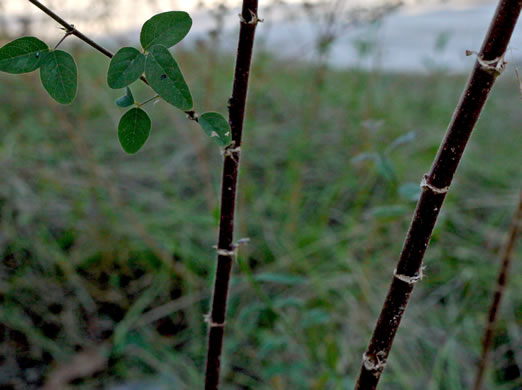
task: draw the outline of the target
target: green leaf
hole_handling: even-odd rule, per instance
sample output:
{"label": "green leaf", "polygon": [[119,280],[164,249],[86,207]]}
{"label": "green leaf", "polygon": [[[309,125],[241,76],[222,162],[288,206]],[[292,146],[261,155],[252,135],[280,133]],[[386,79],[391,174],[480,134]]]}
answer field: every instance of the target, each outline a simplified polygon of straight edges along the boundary
{"label": "green leaf", "polygon": [[111,60],[109,67],[107,79],[109,87],[115,89],[123,88],[137,80],[138,80],[144,71],[145,65],[145,55],[136,49],[131,47],[124,47],[115,54]]}
{"label": "green leaf", "polygon": [[146,57],[145,70],[146,76],[150,85],[155,92],[159,94],[161,98],[178,108],[185,111],[192,108],[193,103],[190,91],[185,81],[182,73],[177,63],[165,46],[155,45],[150,50]]}
{"label": "green leaf", "polygon": [[129,87],[126,87],[126,95],[122,96],[115,101],[116,105],[123,108],[128,107],[134,104],[135,102],[133,95]]}
{"label": "green leaf", "polygon": [[54,50],[46,54],[42,60],[40,68],[40,76],[42,84],[52,98],[62,104],[69,104],[74,100],[77,90],[77,69],[73,57],[69,54],[60,50]]}
{"label": "green leaf", "polygon": [[374,161],[378,161],[379,157],[380,156],[376,153],[363,152],[361,153],[360,153],[351,159],[351,162],[354,163],[358,163],[364,161],[372,160]]}
{"label": "green leaf", "polygon": [[31,72],[35,70],[40,66],[42,58],[49,50],[48,46],[43,42],[36,38],[32,37],[22,37],[11,42],[0,48],[0,71],[16,74]]}
{"label": "green leaf", "polygon": [[312,309],[304,313],[302,320],[301,318],[300,326],[305,329],[309,327],[315,326],[331,322],[331,318],[328,312],[321,309]]}
{"label": "green leaf", "polygon": [[288,297],[282,297],[275,300],[274,301],[274,307],[278,309],[288,307],[294,307],[301,308],[305,306],[305,302],[302,298]]}
{"label": "green leaf", "polygon": [[136,153],[145,143],[149,137],[151,126],[151,121],[148,115],[140,108],[133,108],[125,113],[120,120],[118,128],[118,135],[120,143],[125,152],[132,154]]}
{"label": "green leaf", "polygon": [[412,201],[418,201],[422,191],[418,183],[416,183],[408,182],[401,185],[398,190],[400,197],[407,200]]}
{"label": "green leaf", "polygon": [[385,179],[390,182],[392,182],[392,183],[397,181],[397,177],[395,171],[393,163],[389,158],[384,155],[380,154],[378,159],[376,160],[378,173]]}
{"label": "green leaf", "polygon": [[170,12],[160,13],[145,22],[140,33],[140,41],[144,49],[147,50],[153,46],[158,44],[163,45],[169,48],[181,41],[188,33],[192,25],[192,20],[187,12],[179,11],[172,11]]}
{"label": "green leaf", "polygon": [[254,276],[255,280],[261,282],[265,282],[277,284],[295,285],[302,284],[306,283],[307,279],[303,277],[294,275],[287,274],[271,273],[261,273]]}
{"label": "green leaf", "polygon": [[389,154],[390,153],[396,149],[408,143],[410,143],[415,140],[417,134],[413,131],[411,131],[398,137],[387,147],[385,153]]}
{"label": "green leaf", "polygon": [[405,205],[400,204],[398,205],[393,205],[381,206],[375,207],[370,210],[370,214],[378,219],[383,220],[392,220],[399,217],[403,216],[410,211],[410,208]]}
{"label": "green leaf", "polygon": [[228,122],[221,114],[214,112],[203,113],[199,118],[198,123],[208,136],[215,140],[220,146],[225,147],[230,146],[232,139],[230,126]]}

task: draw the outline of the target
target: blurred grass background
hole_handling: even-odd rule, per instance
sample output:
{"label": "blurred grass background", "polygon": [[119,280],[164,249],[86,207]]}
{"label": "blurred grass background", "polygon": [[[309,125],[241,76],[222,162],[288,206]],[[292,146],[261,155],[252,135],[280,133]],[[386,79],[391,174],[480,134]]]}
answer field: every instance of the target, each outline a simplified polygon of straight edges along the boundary
{"label": "blurred grass background", "polygon": [[[118,143],[116,129],[122,111],[112,103],[119,93],[106,88],[107,60],[84,46],[72,47],[80,70],[80,94],[70,107],[53,103],[40,85],[37,73],[18,76],[0,74],[0,254],[0,389],[201,389],[206,347],[206,327],[202,317],[208,310],[215,263],[221,160],[219,151],[196,126],[163,102],[147,108],[154,124],[149,141],[136,156],[125,155]],[[237,238],[250,237],[250,245],[241,247],[233,277],[222,367],[223,389],[345,389],[353,386],[365,348],[383,302],[419,192],[420,178],[428,171],[467,78],[435,71],[428,75],[389,74],[356,70],[335,70],[294,61],[277,60],[261,49],[255,55],[245,130],[240,183]],[[521,181],[520,130],[522,119],[520,94],[512,67],[499,79],[475,131],[444,206],[425,259],[426,277],[417,287],[394,344],[381,385],[382,389],[468,389],[473,377],[488,306],[498,265],[496,256],[516,204]],[[515,260],[502,308],[487,383],[490,389],[517,389],[521,384],[521,263]],[[216,110],[225,113],[232,80],[233,60],[202,44],[193,50],[176,49],[175,54],[193,91],[198,112]],[[144,101],[151,93],[137,83],[133,89],[138,99]]]}

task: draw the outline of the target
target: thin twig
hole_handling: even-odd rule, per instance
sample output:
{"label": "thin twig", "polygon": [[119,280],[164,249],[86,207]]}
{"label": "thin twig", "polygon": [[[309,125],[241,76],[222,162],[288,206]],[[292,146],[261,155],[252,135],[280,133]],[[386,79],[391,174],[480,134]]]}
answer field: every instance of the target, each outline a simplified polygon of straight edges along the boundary
{"label": "thin twig", "polygon": [[75,36],[111,59],[113,57],[113,53],[103,47],[79,31],[72,25],[67,22],[62,18],[51,10],[45,6],[40,2],[36,0],[28,0],[33,4],[58,23],[64,27],[66,31]]}
{"label": "thin twig", "polygon": [[466,87],[457,107],[429,174],[422,181],[422,193],[401,252],[391,285],[368,347],[364,355],[355,389],[362,390],[375,390],[384,368],[397,330],[416,282],[422,278],[422,261],[427,248],[439,213],[467,143],[497,76],[503,69],[503,58],[522,6],[522,0],[501,0],[498,6]]}
{"label": "thin twig", "polygon": [[[109,58],[111,58],[115,55],[113,53],[82,33],[71,24],[67,22],[62,18],[51,10],[45,6],[40,2],[36,0],[27,0],[30,2],[41,10],[53,19],[58,23],[63,26],[66,32],[65,36],[59,44],[69,35],[74,35],[95,49]],[[183,111],[187,114],[188,119],[197,121],[197,114],[192,110],[187,111]],[[141,81],[150,86],[145,76],[141,75],[140,78]]]}
{"label": "thin twig", "polygon": [[[109,58],[111,58],[115,55],[113,53],[82,33],[71,24],[67,22],[62,18],[37,0],[27,0],[29,1],[57,22],[64,27],[65,31],[70,35],[74,35],[95,49]],[[147,85],[149,84],[146,78],[142,75],[139,79]]]}
{"label": "thin twig", "polygon": [[520,229],[522,221],[522,190],[519,195],[519,199],[517,209],[512,219],[511,224],[507,238],[500,252],[499,258],[501,263],[498,274],[495,291],[491,302],[488,314],[488,318],[484,335],[482,341],[482,352],[474,383],[473,390],[480,390],[488,360],[488,355],[491,345],[492,336],[495,329],[495,323],[507,281],[512,255],[516,242],[517,235]]}
{"label": "thin twig", "polygon": [[[113,53],[82,33],[71,24],[67,22],[62,18],[37,0],[27,0],[29,1],[57,22],[64,27],[65,31],[70,35],[74,35],[95,49],[109,58],[111,58],[115,55]],[[149,84],[146,78],[142,75],[140,78],[141,81],[148,85]]]}
{"label": "thin twig", "polygon": [[219,384],[220,366],[230,277],[235,248],[233,241],[235,208],[238,177],[240,152],[250,70],[256,26],[258,21],[258,0],[244,0],[240,17],[240,28],[232,95],[229,101],[229,122],[231,127],[233,144],[224,154],[221,200],[221,210],[219,230],[217,266],[215,278],[211,312],[207,319],[209,326],[205,384],[205,390],[218,390]]}

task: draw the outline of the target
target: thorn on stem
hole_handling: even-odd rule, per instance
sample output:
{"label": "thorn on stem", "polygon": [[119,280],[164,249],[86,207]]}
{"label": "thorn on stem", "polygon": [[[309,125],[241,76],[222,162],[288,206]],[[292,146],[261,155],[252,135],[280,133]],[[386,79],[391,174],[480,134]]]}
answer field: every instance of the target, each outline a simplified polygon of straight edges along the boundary
{"label": "thorn on stem", "polygon": [[378,377],[381,373],[385,367],[387,362],[386,355],[386,351],[380,351],[375,354],[375,357],[373,357],[369,354],[365,353],[363,355],[363,364],[365,369],[369,371],[374,371],[374,375]]}
{"label": "thorn on stem", "polygon": [[504,59],[505,53],[498,57],[491,60],[483,60],[483,54],[475,51],[470,50],[466,50],[466,56],[470,56],[474,54],[477,56],[477,61],[480,65],[483,70],[490,72],[498,76],[503,72],[507,63]]}
{"label": "thorn on stem", "polygon": [[412,285],[416,283],[424,278],[424,272],[423,272],[426,267],[422,266],[418,272],[413,276],[404,275],[402,274],[398,274],[396,268],[394,271],[394,277],[402,281],[411,285]]}
{"label": "thorn on stem", "polygon": [[210,326],[208,327],[224,327],[225,325],[225,323],[217,323],[212,321],[210,313],[203,315],[204,321],[205,322]]}
{"label": "thorn on stem", "polygon": [[226,157],[229,157],[236,162],[237,165],[238,161],[236,158],[236,154],[240,153],[241,150],[241,146],[235,147],[235,143],[233,140],[232,143],[222,151],[222,155]]}
{"label": "thorn on stem", "polygon": [[246,20],[241,13],[239,14],[238,15],[241,23],[249,25],[256,25],[259,23],[265,22],[264,21],[264,19],[260,19],[256,13],[249,9],[250,10],[248,10],[251,16],[249,21]]}
{"label": "thorn on stem", "polygon": [[[67,29],[64,27],[59,28],[64,31],[65,31],[65,34],[55,46],[54,49],[55,51],[63,41],[69,36],[75,33],[76,31],[76,30],[75,26],[71,24],[71,29]],[[39,54],[38,52],[37,54]]]}
{"label": "thorn on stem", "polygon": [[421,182],[420,187],[423,189],[428,189],[432,191],[433,193],[438,194],[446,194],[449,190],[449,186],[448,186],[441,188],[436,187],[431,184],[427,183],[429,178],[427,174],[425,174]]}

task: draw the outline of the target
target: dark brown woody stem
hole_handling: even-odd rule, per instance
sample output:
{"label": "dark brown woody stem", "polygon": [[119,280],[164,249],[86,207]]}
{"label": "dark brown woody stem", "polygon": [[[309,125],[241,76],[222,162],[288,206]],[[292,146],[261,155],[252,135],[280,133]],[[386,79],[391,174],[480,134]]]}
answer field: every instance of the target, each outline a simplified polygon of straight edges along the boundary
{"label": "dark brown woody stem", "polygon": [[76,36],[81,40],[110,58],[114,55],[108,50],[103,47],[79,31],[72,25],[67,22],[58,15],[38,1],[36,0],[28,0],[33,4],[58,23],[63,26],[66,32]]}
{"label": "dark brown woody stem", "polygon": [[484,335],[482,341],[482,352],[474,383],[473,390],[480,390],[482,383],[485,370],[488,360],[488,354],[490,349],[492,337],[495,329],[495,324],[498,312],[507,281],[512,255],[516,242],[517,235],[521,227],[522,221],[522,191],[520,191],[518,205],[512,219],[511,224],[507,238],[499,254],[500,264],[495,291],[490,306],[487,319],[487,323]]}
{"label": "dark brown woody stem", "polygon": [[257,22],[258,0],[244,0],[240,17],[240,28],[235,69],[232,96],[229,101],[229,121],[232,132],[232,145],[225,150],[223,166],[221,201],[221,209],[219,231],[217,265],[211,311],[207,319],[209,325],[205,385],[205,390],[218,390],[219,384],[220,368],[229,284],[235,249],[233,242],[234,236],[234,219],[242,134],[251,61]]}
{"label": "dark brown woody stem", "polygon": [[457,107],[430,171],[424,178],[422,184],[422,193],[401,252],[391,285],[368,347],[364,355],[355,389],[363,390],[372,390],[376,388],[385,365],[397,330],[416,282],[422,278],[422,261],[430,240],[434,226],[446,195],[466,145],[496,78],[503,69],[503,57],[522,7],[522,0],[501,0],[498,6],[466,87]]}

